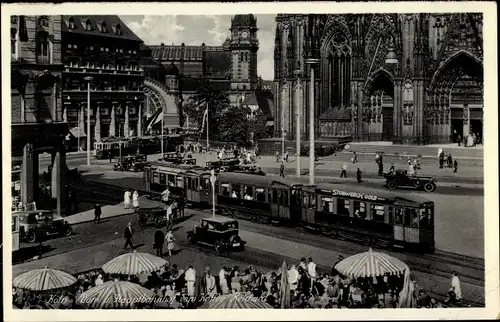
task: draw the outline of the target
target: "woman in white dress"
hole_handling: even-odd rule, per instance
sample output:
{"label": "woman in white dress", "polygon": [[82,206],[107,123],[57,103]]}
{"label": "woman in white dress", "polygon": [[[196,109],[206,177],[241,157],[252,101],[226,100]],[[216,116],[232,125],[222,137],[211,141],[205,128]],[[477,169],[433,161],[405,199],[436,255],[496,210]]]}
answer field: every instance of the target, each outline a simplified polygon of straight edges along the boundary
{"label": "woman in white dress", "polygon": [[125,190],[124,197],[124,207],[125,209],[129,209],[130,207],[131,198],[131,194],[129,190],[127,190],[126,192]]}
{"label": "woman in white dress", "polygon": [[172,230],[169,230],[165,236],[165,239],[167,244],[167,248],[170,258],[172,255],[172,251],[174,250],[175,246],[175,239],[173,235]]}
{"label": "woman in white dress", "polygon": [[139,208],[139,195],[137,191],[134,191],[132,198],[133,203],[133,207],[135,208]]}

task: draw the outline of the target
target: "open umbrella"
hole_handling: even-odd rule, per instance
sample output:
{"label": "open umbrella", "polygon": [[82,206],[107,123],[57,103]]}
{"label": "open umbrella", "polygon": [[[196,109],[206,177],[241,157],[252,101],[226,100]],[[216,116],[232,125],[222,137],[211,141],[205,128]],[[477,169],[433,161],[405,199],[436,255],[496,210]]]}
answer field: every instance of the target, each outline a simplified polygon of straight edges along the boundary
{"label": "open umbrella", "polygon": [[291,304],[290,287],[289,283],[288,282],[288,267],[286,261],[283,261],[281,270],[280,291],[280,302],[281,308],[290,308]]}
{"label": "open umbrella", "polygon": [[18,288],[35,291],[43,291],[67,287],[73,285],[77,280],[75,277],[65,272],[45,267],[46,268],[40,269],[35,269],[19,275],[13,279],[13,286]]}
{"label": "open umbrella", "polygon": [[116,274],[133,275],[137,275],[143,273],[147,273],[155,271],[159,269],[163,266],[167,264],[167,261],[162,258],[156,256],[151,254],[147,253],[138,252],[134,250],[133,252],[121,255],[111,260],[102,266],[102,268],[105,273]]}
{"label": "open umbrella", "polygon": [[81,294],[76,300],[77,305],[83,306],[90,309],[107,309],[128,308],[132,304],[150,302],[153,298],[153,292],[137,284],[126,281],[110,281],[92,288]]}
{"label": "open umbrella", "polygon": [[219,296],[204,303],[200,308],[213,309],[272,309],[273,307],[264,301],[260,297],[256,297],[242,293],[235,293],[231,294]]}
{"label": "open umbrella", "polygon": [[397,274],[402,273],[409,269],[406,264],[398,259],[383,253],[373,251],[369,248],[368,252],[360,253],[347,258],[335,265],[335,269],[343,275],[351,277],[365,277],[380,276],[386,274]]}

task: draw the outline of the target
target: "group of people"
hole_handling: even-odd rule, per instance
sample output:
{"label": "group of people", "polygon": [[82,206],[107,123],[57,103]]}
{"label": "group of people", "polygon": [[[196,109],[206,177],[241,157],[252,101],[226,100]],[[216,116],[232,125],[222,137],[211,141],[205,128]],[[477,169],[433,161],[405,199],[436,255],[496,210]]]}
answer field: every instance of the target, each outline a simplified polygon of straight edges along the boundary
{"label": "group of people", "polygon": [[440,169],[447,168],[454,168],[453,172],[456,173],[458,169],[458,163],[457,159],[453,159],[451,153],[445,155],[443,149],[439,149],[438,152],[439,167]]}
{"label": "group of people", "polygon": [[[13,289],[13,303],[16,307],[28,309],[48,309],[55,308],[64,309],[77,308],[75,300],[84,292],[109,280],[126,280],[140,285],[151,290],[156,298],[160,300],[144,304],[136,303],[133,308],[164,309],[184,308],[193,309],[204,304],[204,300],[221,295],[238,294],[262,299],[274,308],[282,308],[282,277],[285,273],[290,294],[288,304],[283,308],[396,308],[404,282],[404,275],[390,274],[375,277],[353,278],[344,276],[335,269],[335,264],[329,273],[319,273],[313,258],[302,258],[299,263],[288,266],[285,272],[281,266],[278,270],[262,273],[253,266],[241,269],[237,266],[230,267],[224,266],[217,271],[206,265],[202,272],[198,273],[192,264],[181,270],[176,264],[168,264],[156,271],[132,276],[106,274],[99,269],[76,275],[78,282],[69,288],[41,293]],[[448,297],[442,304],[422,289],[415,290],[414,295],[417,308],[440,308],[461,300],[460,280],[454,271]],[[337,263],[344,258],[340,256]]]}

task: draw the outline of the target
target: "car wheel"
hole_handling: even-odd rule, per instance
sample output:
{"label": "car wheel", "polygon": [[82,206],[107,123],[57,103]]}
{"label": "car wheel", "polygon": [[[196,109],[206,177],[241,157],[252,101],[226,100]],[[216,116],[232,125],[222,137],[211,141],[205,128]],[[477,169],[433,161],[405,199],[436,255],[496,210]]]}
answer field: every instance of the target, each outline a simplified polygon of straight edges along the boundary
{"label": "car wheel", "polygon": [[424,190],[427,192],[434,192],[436,190],[436,186],[435,184],[431,182],[427,182],[424,186]]}
{"label": "car wheel", "polygon": [[398,185],[397,186],[396,182],[392,181],[390,181],[387,183],[387,187],[391,190],[393,190],[397,189]]}
{"label": "car wheel", "polygon": [[216,241],[214,245],[215,250],[217,253],[221,253],[223,251],[223,247],[221,241]]}
{"label": "car wheel", "polygon": [[72,235],[73,233],[72,227],[71,226],[67,226],[64,231],[64,236],[67,236],[65,237]]}
{"label": "car wheel", "polygon": [[36,236],[35,232],[31,231],[29,231],[26,237],[26,241],[30,243],[32,243],[36,242]]}

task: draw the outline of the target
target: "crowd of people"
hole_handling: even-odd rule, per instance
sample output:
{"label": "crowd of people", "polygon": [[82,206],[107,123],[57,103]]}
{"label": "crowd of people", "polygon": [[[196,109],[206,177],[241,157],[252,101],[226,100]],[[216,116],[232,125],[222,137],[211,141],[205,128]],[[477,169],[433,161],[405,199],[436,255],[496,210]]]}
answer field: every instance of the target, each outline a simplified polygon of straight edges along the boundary
{"label": "crowd of people", "polygon": [[[131,308],[160,309],[195,309],[203,305],[207,299],[212,299],[224,294],[239,294],[243,298],[253,297],[264,301],[274,308],[397,308],[405,278],[403,274],[363,278],[350,278],[342,275],[334,268],[328,273],[318,273],[313,259],[302,258],[298,264],[289,265],[285,273],[282,268],[264,274],[252,266],[242,269],[236,266],[231,268],[224,266],[218,272],[206,265],[203,272],[199,273],[191,265],[184,269],[179,268],[176,264],[167,265],[156,271],[132,276],[107,274],[100,270],[94,270],[76,275],[78,282],[68,288],[46,292],[35,292],[12,288],[13,306],[23,309],[67,309],[84,308],[78,306],[76,301],[83,292],[111,280],[123,280],[138,284],[150,290],[154,295],[153,301],[133,304]],[[431,297],[425,290],[421,289],[414,292],[416,308],[442,308],[444,304]],[[446,303],[459,301],[461,296],[460,282],[455,272],[452,278],[450,291]],[[290,294],[282,293],[282,274],[286,274],[286,280]],[[281,297],[289,295],[287,305],[283,305]]]}

